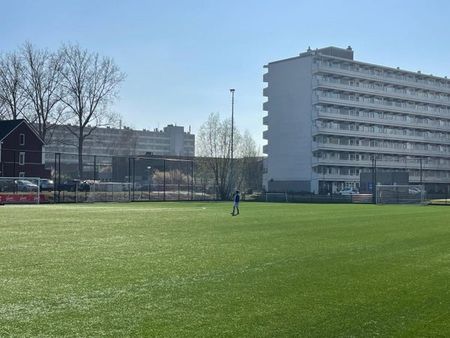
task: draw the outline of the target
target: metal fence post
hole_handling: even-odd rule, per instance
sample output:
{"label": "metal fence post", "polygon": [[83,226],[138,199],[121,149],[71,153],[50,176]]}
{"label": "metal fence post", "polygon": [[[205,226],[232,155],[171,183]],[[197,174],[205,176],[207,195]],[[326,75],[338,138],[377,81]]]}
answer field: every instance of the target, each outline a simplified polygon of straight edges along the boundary
{"label": "metal fence post", "polygon": [[191,164],[191,184],[192,182],[191,191],[191,200],[194,200],[194,162],[192,159]]}
{"label": "metal fence post", "polygon": [[93,176],[94,184],[95,186],[96,176],[96,166],[97,168],[96,161],[97,157],[98,156],[94,155],[94,161]]}
{"label": "metal fence post", "polygon": [[135,198],[135,159],[133,156],[132,160],[133,164],[132,168],[133,166],[132,174],[133,172],[132,181],[133,195],[133,199],[132,199],[134,202]]}
{"label": "metal fence post", "polygon": [[131,200],[131,159],[132,158],[128,157],[128,174],[129,194],[128,199]]}
{"label": "metal fence post", "polygon": [[163,163],[163,201],[166,201],[166,161],[164,158]]}

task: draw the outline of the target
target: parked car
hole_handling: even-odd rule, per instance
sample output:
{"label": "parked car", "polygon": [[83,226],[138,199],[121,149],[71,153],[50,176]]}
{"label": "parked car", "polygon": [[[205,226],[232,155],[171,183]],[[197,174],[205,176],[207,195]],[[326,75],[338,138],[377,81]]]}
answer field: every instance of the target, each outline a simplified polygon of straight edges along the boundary
{"label": "parked car", "polygon": [[338,192],[339,195],[345,196],[354,195],[358,194],[358,190],[357,190],[353,188],[345,188]]}
{"label": "parked car", "polygon": [[53,191],[54,189],[54,181],[49,179],[41,179],[40,182],[40,190],[43,191]]}
{"label": "parked car", "polygon": [[408,191],[410,195],[411,194],[419,194],[423,191],[418,187],[409,187]]}
{"label": "parked car", "polygon": [[86,181],[82,181],[78,179],[74,179],[72,180],[67,180],[62,183],[57,185],[57,190],[60,191],[90,191],[90,185]]}
{"label": "parked car", "polygon": [[38,190],[38,185],[27,180],[15,180],[15,184],[17,189],[17,191],[23,192],[36,191]]}

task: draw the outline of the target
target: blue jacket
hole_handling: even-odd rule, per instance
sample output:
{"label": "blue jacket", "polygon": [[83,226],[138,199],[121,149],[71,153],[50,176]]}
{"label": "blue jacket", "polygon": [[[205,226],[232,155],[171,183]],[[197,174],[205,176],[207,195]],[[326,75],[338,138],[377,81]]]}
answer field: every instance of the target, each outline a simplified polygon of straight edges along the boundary
{"label": "blue jacket", "polygon": [[234,202],[239,203],[240,199],[240,194],[236,194],[234,197]]}

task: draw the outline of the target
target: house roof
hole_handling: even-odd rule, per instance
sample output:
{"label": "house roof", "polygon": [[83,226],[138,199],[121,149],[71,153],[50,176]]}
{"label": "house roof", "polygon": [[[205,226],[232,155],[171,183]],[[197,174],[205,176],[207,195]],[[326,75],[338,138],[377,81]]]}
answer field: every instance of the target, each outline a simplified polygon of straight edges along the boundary
{"label": "house roof", "polygon": [[20,125],[25,122],[34,134],[35,133],[38,138],[44,143],[40,136],[37,133],[34,129],[34,128],[29,125],[24,119],[19,119],[15,120],[4,120],[0,121],[0,142],[4,139],[14,130]]}

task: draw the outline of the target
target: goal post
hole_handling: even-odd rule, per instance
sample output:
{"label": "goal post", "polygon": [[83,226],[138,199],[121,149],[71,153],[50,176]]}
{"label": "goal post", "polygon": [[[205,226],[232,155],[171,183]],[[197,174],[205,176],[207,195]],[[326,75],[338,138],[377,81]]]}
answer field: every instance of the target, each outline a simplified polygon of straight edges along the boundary
{"label": "goal post", "polygon": [[421,204],[425,203],[426,193],[425,189],[423,185],[376,185],[376,204]]}
{"label": "goal post", "polygon": [[41,179],[37,177],[0,177],[0,204],[38,204],[46,201],[46,196],[41,194]]}
{"label": "goal post", "polygon": [[285,192],[266,192],[266,202],[288,202],[288,194]]}

